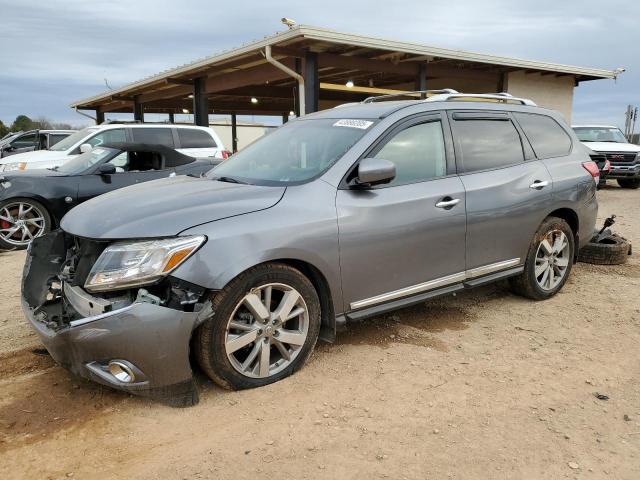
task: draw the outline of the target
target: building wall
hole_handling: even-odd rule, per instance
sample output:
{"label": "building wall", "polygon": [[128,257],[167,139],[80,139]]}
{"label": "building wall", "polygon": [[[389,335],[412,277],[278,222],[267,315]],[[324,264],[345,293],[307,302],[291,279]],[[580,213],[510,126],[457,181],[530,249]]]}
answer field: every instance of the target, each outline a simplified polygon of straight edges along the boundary
{"label": "building wall", "polygon": [[[248,145],[264,135],[274,128],[272,127],[254,123],[243,122],[237,121],[238,150],[241,150]],[[226,150],[231,151],[232,149],[232,132],[231,121],[226,119],[221,119],[212,121],[210,125],[223,143]]]}
{"label": "building wall", "polygon": [[540,106],[557,110],[564,115],[566,121],[570,124],[571,120],[573,99],[574,81],[574,76],[562,76],[534,74],[526,74],[521,71],[517,71],[508,73],[506,85],[507,92],[515,96],[529,98],[535,102]]}

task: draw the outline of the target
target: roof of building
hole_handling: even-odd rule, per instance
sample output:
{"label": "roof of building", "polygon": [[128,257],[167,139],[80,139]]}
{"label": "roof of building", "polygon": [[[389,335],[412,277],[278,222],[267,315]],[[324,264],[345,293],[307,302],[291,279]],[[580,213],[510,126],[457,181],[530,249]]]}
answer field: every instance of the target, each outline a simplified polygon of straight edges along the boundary
{"label": "roof of building", "polygon": [[[271,65],[265,65],[264,48],[271,45],[275,58],[301,57],[301,52],[318,52],[321,69],[320,81],[332,81],[339,82],[353,77],[356,71],[367,72],[368,79],[380,64],[383,73],[376,85],[392,84],[407,80],[419,65],[426,63],[427,72],[442,77],[464,73],[479,76],[517,70],[553,75],[572,75],[579,81],[614,78],[621,72],[614,70],[582,67],[484,54],[340,32],[307,25],[297,25],[292,28],[230,50],[225,51],[142,79],[117,89],[111,90],[72,103],[70,107],[91,109],[110,102],[114,112],[117,102],[131,102],[136,95],[143,95],[145,103],[170,98],[172,94],[186,96],[187,86],[191,87],[194,78],[207,76],[213,87],[207,86],[207,93],[219,92],[222,97],[218,99],[223,111],[225,103],[231,105],[229,98],[222,93],[247,84],[228,80],[223,76],[252,71],[261,84],[288,86],[293,79],[273,76],[271,80],[257,68],[262,66],[277,70]],[[337,96],[345,92],[334,92]]]}

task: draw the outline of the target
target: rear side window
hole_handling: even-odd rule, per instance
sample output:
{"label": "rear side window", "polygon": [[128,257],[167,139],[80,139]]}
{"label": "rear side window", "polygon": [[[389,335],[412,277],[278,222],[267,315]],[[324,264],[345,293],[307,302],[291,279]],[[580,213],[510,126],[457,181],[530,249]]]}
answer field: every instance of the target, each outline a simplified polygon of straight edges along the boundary
{"label": "rear side window", "polygon": [[126,142],[126,137],[124,129],[108,129],[97,134],[92,137],[84,142],[82,143],[87,143],[94,147],[105,144]]}
{"label": "rear side window", "polygon": [[36,145],[37,141],[37,137],[35,133],[31,133],[29,134],[23,135],[19,137],[11,142],[11,146],[15,148],[23,148],[32,147]]}
{"label": "rear side window", "polygon": [[173,148],[174,146],[172,128],[131,128],[132,136],[134,142],[149,144],[159,144]]}
{"label": "rear side window", "polygon": [[215,148],[217,147],[216,143],[210,134],[205,131],[197,129],[192,129],[178,128],[177,130],[181,148]]}
{"label": "rear side window", "polygon": [[50,147],[58,143],[62,140],[68,136],[69,135],[61,134],[50,134],[49,137],[49,147]]}
{"label": "rear side window", "polygon": [[545,115],[534,114],[514,113],[517,120],[531,144],[538,158],[547,158],[567,155],[571,148],[571,140],[569,136],[553,118]]}
{"label": "rear side window", "polygon": [[464,172],[471,172],[504,167],[523,162],[524,158],[520,136],[512,122],[508,119],[493,120],[489,119],[462,119],[453,121],[453,131],[459,160],[461,160]]}
{"label": "rear side window", "polygon": [[395,164],[396,168],[396,176],[393,181],[385,185],[385,187],[419,182],[446,175],[446,159],[443,133],[440,120],[411,126],[397,133],[375,154],[375,158],[387,160]]}

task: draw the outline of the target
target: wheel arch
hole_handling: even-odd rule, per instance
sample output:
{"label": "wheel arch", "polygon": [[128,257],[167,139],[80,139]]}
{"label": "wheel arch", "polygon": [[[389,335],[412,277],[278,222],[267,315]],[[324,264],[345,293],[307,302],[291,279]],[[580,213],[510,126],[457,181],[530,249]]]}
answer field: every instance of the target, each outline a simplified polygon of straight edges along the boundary
{"label": "wheel arch", "polygon": [[575,247],[574,252],[574,260],[577,260],[577,256],[579,243],[579,232],[580,224],[578,214],[572,208],[562,207],[564,208],[559,208],[549,213],[546,218],[552,217],[556,217],[565,220],[571,229],[574,235],[574,243]]}
{"label": "wheel arch", "polygon": [[321,308],[321,322],[320,339],[329,342],[335,341],[336,333],[336,320],[332,294],[330,285],[324,274],[315,266],[307,261],[291,258],[276,258],[262,263],[279,263],[287,265],[297,269],[311,281],[319,297]]}
{"label": "wheel arch", "polygon": [[19,200],[23,199],[36,201],[42,205],[46,209],[52,223],[52,226],[58,226],[60,221],[55,214],[54,209],[49,200],[37,194],[25,192],[22,192],[13,196],[0,199],[0,203]]}

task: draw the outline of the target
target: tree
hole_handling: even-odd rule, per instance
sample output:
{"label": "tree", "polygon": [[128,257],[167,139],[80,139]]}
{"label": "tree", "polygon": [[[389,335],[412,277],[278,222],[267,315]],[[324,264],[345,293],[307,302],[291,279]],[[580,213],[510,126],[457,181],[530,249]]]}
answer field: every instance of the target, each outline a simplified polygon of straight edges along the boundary
{"label": "tree", "polygon": [[32,121],[32,129],[51,129],[52,125],[50,121],[45,117],[44,116],[40,116],[34,121]]}
{"label": "tree", "polygon": [[9,132],[9,128],[0,120],[0,138],[2,138]]}
{"label": "tree", "polygon": [[33,129],[33,122],[28,116],[24,115],[18,115],[14,121],[11,127],[11,131],[17,132],[20,131],[25,131]]}

